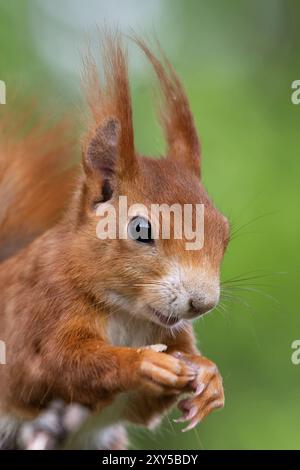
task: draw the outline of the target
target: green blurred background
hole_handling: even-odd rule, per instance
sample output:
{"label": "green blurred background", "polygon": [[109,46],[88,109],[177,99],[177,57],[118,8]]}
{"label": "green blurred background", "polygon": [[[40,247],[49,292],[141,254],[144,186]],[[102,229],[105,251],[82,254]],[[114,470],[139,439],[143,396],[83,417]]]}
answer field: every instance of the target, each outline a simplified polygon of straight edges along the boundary
{"label": "green blurred background", "polygon": [[[300,448],[300,366],[293,365],[291,359],[293,341],[300,338],[300,320],[297,295],[299,279],[299,149],[300,107],[291,103],[291,83],[300,77],[300,2],[289,0],[210,0],[152,0],[146,3],[135,0],[0,0],[0,79],[6,81],[9,100],[16,90],[25,96],[37,92],[42,107],[50,113],[71,109],[80,116],[80,77],[81,57],[89,35],[93,48],[98,42],[97,24],[118,25],[126,33],[131,27],[150,38],[158,37],[186,86],[203,144],[203,174],[205,184],[216,204],[232,220],[234,235],[224,262],[222,279],[234,279],[219,309],[195,324],[202,353],[218,364],[223,375],[227,402],[225,409],[211,416],[195,430],[185,434],[169,419],[154,433],[139,429],[131,429],[132,448],[173,449],[223,449]],[[141,152],[158,155],[164,148],[163,139],[156,123],[152,102],[153,74],[139,52],[130,46],[131,68],[137,146]]]}

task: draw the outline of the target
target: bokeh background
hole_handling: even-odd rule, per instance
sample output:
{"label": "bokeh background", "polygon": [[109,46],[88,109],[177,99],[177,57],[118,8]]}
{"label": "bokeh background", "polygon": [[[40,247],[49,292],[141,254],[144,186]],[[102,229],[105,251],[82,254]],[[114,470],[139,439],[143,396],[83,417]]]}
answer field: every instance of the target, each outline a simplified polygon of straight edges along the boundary
{"label": "bokeh background", "polygon": [[[216,362],[223,374],[227,401],[225,409],[211,416],[194,431],[182,435],[179,425],[172,422],[171,417],[154,433],[139,429],[131,429],[132,448],[167,449],[285,449],[300,448],[300,366],[293,365],[291,359],[293,340],[300,339],[299,290],[299,153],[300,107],[291,103],[291,83],[300,77],[299,41],[300,37],[300,2],[290,0],[210,0],[152,0],[148,2],[132,0],[0,0],[0,79],[6,81],[9,101],[16,90],[25,96],[36,94],[43,110],[50,114],[68,109],[80,115],[81,110],[80,83],[81,56],[89,39],[96,51],[99,38],[97,25],[118,25],[126,34],[132,28],[150,38],[158,37],[186,86],[199,131],[202,137],[204,181],[217,206],[229,216],[233,226],[233,238],[225,258],[222,277],[226,288],[221,306],[213,313],[196,323],[197,335],[202,352]],[[140,53],[130,46],[130,58],[137,146],[141,152],[158,155],[164,148],[164,142],[156,122],[153,104],[154,75]]]}

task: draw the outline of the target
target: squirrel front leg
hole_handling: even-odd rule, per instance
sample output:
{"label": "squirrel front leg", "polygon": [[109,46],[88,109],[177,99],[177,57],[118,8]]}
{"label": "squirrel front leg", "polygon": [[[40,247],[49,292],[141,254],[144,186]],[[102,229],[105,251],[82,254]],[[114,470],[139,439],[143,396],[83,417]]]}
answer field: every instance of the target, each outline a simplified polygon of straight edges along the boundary
{"label": "squirrel front leg", "polygon": [[180,391],[195,380],[196,373],[193,367],[181,360],[164,353],[156,352],[152,350],[112,346],[100,338],[90,337],[78,339],[78,335],[69,334],[67,338],[72,338],[71,342],[64,341],[57,355],[49,352],[45,365],[50,375],[55,377],[53,393],[63,398],[66,402],[75,401],[88,406],[92,409],[98,409],[107,402],[111,401],[118,392],[141,390],[148,394],[157,395],[172,393],[176,390]]}
{"label": "squirrel front leg", "polygon": [[154,396],[146,392],[137,394],[131,404],[127,411],[128,419],[138,424],[147,423],[151,425],[156,422],[156,417],[160,417],[171,407],[176,403],[181,392],[185,394],[190,393],[190,395],[178,402],[179,409],[183,412],[183,416],[175,421],[179,422],[190,421],[185,431],[193,428],[211,412],[224,406],[224,393],[222,383],[222,378],[215,364],[201,355],[197,349],[192,325],[186,324],[185,330],[176,335],[166,337],[161,340],[166,343],[167,348],[166,352],[172,357],[175,357],[183,361],[193,369],[196,375],[194,380],[188,383],[187,387],[183,388],[178,394],[163,393],[159,396]]}

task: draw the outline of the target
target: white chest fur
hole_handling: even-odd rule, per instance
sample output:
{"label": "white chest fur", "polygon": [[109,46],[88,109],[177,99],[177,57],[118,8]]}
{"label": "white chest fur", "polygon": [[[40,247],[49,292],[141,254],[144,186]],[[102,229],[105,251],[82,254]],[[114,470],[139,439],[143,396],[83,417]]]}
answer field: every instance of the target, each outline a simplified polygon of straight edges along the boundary
{"label": "white chest fur", "polygon": [[[161,343],[162,332],[159,326],[142,318],[135,318],[127,313],[119,311],[109,315],[106,327],[106,334],[108,342],[115,346],[139,348],[145,346]],[[105,434],[105,430],[116,424],[123,422],[124,412],[128,407],[131,400],[135,399],[136,395],[131,392],[118,394],[111,405],[102,410],[99,416],[96,416],[88,420],[88,428],[102,429]],[[152,418],[157,418],[156,415]]]}
{"label": "white chest fur", "polygon": [[159,343],[161,335],[159,330],[161,329],[154,324],[142,318],[141,319],[130,316],[124,312],[125,313],[115,313],[109,317],[107,325],[107,330],[106,332],[109,342],[115,346],[134,347],[141,347],[152,344]]}

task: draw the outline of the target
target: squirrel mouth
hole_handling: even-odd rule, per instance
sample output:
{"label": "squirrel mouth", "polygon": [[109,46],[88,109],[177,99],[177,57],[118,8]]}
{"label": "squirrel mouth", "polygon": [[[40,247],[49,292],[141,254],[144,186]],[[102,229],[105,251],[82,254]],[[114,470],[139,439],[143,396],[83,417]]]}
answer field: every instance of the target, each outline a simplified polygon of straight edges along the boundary
{"label": "squirrel mouth", "polygon": [[155,316],[159,319],[160,323],[164,324],[166,326],[173,326],[179,322],[180,321],[179,317],[175,316],[166,316],[164,315],[159,311],[153,308],[151,308],[151,309]]}

